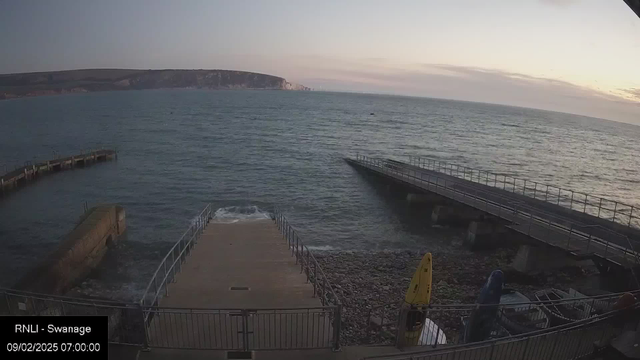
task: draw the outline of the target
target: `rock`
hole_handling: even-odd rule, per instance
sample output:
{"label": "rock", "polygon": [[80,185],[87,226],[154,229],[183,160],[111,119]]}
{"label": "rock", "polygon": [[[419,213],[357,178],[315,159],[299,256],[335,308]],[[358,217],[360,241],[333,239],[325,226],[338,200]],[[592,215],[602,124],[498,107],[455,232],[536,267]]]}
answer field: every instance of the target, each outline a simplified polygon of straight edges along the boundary
{"label": "rock", "polygon": [[[343,305],[342,321],[343,327],[341,345],[357,345],[372,344],[393,345],[398,306],[401,302],[413,274],[424,252],[404,251],[386,251],[384,252],[348,252],[332,253],[317,260],[328,277]],[[489,274],[503,261],[508,263],[517,250],[506,250],[486,255],[456,249],[456,251],[440,252],[432,251],[434,259],[432,304],[455,304],[474,303]],[[538,278],[520,276],[505,272],[505,279],[508,286],[529,295],[534,291],[549,286],[543,283],[551,274]],[[443,315],[441,319],[443,328],[447,335],[456,336],[459,325],[459,318],[449,318]],[[577,278],[582,272],[575,270],[564,273],[568,282]],[[562,278],[556,274],[557,280]]]}

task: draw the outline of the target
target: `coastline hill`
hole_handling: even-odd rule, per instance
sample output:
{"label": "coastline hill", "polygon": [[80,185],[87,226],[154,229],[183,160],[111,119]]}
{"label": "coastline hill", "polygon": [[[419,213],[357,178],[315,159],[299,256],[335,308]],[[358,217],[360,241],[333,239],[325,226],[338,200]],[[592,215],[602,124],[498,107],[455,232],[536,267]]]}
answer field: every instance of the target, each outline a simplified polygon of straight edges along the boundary
{"label": "coastline hill", "polygon": [[287,81],[283,78],[270,75],[243,71],[221,70],[143,70],[121,69],[84,69],[78,70],[11,74],[0,75],[0,99],[6,99],[22,97],[87,92],[144,89],[171,88],[235,89],[309,90],[307,87]]}

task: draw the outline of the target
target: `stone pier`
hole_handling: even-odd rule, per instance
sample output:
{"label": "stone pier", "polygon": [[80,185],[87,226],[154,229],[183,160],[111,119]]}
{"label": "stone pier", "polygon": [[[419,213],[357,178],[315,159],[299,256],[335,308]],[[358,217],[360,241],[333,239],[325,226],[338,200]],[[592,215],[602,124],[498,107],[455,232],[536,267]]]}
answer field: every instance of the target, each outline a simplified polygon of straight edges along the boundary
{"label": "stone pier", "polygon": [[427,204],[442,205],[448,203],[447,199],[434,193],[407,193],[406,199],[409,204]]}
{"label": "stone pier", "polygon": [[[581,265],[581,261],[574,260],[568,257],[565,251],[547,246],[520,245],[519,249],[511,265],[514,270],[524,273],[533,274],[541,272],[564,267]],[[585,261],[590,262],[590,260]]]}
{"label": "stone pier", "polygon": [[438,205],[433,208],[431,218],[432,224],[445,225],[458,225],[467,226],[468,223],[472,221],[484,220],[487,216],[484,212],[467,207],[457,206]]}
{"label": "stone pier", "polygon": [[502,246],[507,243],[509,235],[509,231],[504,225],[488,221],[472,221],[469,225],[464,244],[472,250],[494,248]]}

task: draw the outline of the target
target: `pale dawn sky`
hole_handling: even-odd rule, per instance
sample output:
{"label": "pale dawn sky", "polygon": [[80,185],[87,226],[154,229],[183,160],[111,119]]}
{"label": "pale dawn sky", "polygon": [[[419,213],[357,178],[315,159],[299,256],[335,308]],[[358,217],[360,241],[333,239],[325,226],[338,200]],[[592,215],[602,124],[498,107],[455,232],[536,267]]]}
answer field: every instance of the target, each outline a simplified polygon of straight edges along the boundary
{"label": "pale dawn sky", "polygon": [[91,0],[19,1],[0,0],[0,73],[10,73],[84,68],[133,68],[146,69],[179,68],[232,69],[262,72],[280,76],[316,89],[399,94],[487,102],[555,110],[640,124],[640,18],[621,0],[372,1],[220,1],[202,0],[162,1],[158,0],[96,1]]}

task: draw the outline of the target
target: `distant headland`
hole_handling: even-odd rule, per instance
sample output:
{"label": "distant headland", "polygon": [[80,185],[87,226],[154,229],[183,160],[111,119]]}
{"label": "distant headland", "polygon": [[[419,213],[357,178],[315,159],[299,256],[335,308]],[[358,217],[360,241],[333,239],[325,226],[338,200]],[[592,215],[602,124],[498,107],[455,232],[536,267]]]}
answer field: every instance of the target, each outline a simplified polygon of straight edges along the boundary
{"label": "distant headland", "polygon": [[97,69],[76,70],[26,73],[0,75],[0,100],[23,97],[85,92],[145,89],[172,88],[232,89],[262,89],[307,91],[311,89],[302,85],[291,83],[280,77],[264,74],[243,71],[223,70],[171,70]]}

